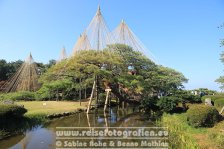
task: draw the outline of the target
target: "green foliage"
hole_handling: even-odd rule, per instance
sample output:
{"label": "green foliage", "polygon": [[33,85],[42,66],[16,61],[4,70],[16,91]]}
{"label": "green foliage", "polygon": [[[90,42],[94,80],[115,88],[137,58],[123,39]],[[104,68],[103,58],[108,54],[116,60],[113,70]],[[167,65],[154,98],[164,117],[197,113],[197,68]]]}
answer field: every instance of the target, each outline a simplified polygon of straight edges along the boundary
{"label": "green foliage", "polygon": [[10,62],[8,63],[4,60],[0,60],[0,81],[9,79],[9,77],[13,75],[20,66],[22,65],[23,61],[19,60],[14,62]]}
{"label": "green foliage", "polygon": [[[15,73],[20,67],[23,63],[25,61],[19,60],[11,62],[7,62],[6,60],[1,59],[0,62],[0,82],[3,81],[7,80],[15,74]],[[57,62],[54,60],[50,60],[48,64],[38,63],[36,63],[40,74],[42,74],[47,71],[48,67],[49,68]]]}
{"label": "green foliage", "polygon": [[[194,138],[193,138],[192,134],[195,133],[195,129],[188,125],[186,121],[186,117],[185,114],[172,114],[174,115],[167,114],[163,114],[161,121],[162,126],[164,127],[168,127],[169,135],[169,148],[172,149],[199,149],[199,146]],[[199,129],[196,130],[199,131]]]}
{"label": "green foliage", "polygon": [[[224,39],[221,39],[220,41],[220,45],[223,46],[224,46]],[[222,24],[217,28],[223,29],[224,27],[224,23]],[[221,57],[222,63],[224,59],[223,58],[221,54]],[[223,53],[222,52],[222,54],[223,54]]]}
{"label": "green foliage", "polygon": [[22,92],[17,92],[9,93],[1,94],[0,96],[0,100],[11,100],[16,101],[17,99],[17,101],[21,100],[30,101],[35,100],[35,94],[34,92],[24,91],[20,91]]}
{"label": "green foliage", "polygon": [[224,144],[224,134],[219,133],[212,131],[214,132],[210,132],[209,135],[209,140],[210,138],[213,142],[214,141],[218,148],[223,148]]}
{"label": "green foliage", "polygon": [[194,127],[211,127],[220,120],[220,116],[219,113],[214,107],[205,105],[194,105],[196,106],[192,106],[187,112],[187,120],[189,124],[190,125]]}
{"label": "green foliage", "polygon": [[221,46],[224,46],[224,40],[223,38],[220,42]]}
{"label": "green foliage", "polygon": [[188,81],[184,76],[182,73],[176,71],[176,70],[169,68],[161,66],[158,66],[158,71],[157,71],[155,76],[151,76],[155,78],[153,78],[153,85],[156,85],[156,90],[162,93],[163,93],[164,96],[166,96],[174,92],[175,91],[183,88],[183,86],[182,84],[187,82]]}
{"label": "green foliage", "polygon": [[222,121],[220,122],[211,129],[208,134],[209,139],[216,144],[217,148],[223,148],[224,144],[224,135],[223,131],[219,131],[222,130],[223,130],[224,122],[224,121]]}
{"label": "green foliage", "polygon": [[215,102],[216,100],[224,98],[224,95],[220,95],[219,94],[215,95],[206,95],[202,97],[202,101],[204,102],[206,98],[210,98],[211,100],[211,101]]}
{"label": "green foliage", "polygon": [[201,97],[197,95],[194,95],[190,92],[192,91],[182,90],[178,90],[176,91],[171,95],[176,97],[179,98],[182,103],[201,103]]}
{"label": "green foliage", "polygon": [[147,96],[149,97],[145,97],[142,101],[141,99],[141,103],[140,108],[143,108],[145,110],[143,111],[153,110],[154,110],[154,111],[159,109],[157,105],[156,104],[158,100],[158,98],[154,96],[155,97],[153,97]]}
{"label": "green foliage", "polygon": [[43,84],[43,85],[36,93],[36,99],[39,100],[47,100],[52,99],[59,98],[60,95],[62,95],[64,99],[65,98],[69,97],[69,94],[71,94],[71,90],[73,89],[73,84],[71,80],[65,79],[64,80],[60,80],[52,81],[46,84],[47,83]]}
{"label": "green foliage", "polygon": [[[221,85],[220,88],[220,89],[224,89],[224,76],[220,76],[219,78],[214,81],[218,83]],[[224,58],[222,61],[224,62]],[[224,55],[224,54],[223,53],[223,55]]]}
{"label": "green foliage", "polygon": [[210,98],[212,102],[213,101],[214,102],[214,106],[218,108],[222,108],[224,105],[224,95],[220,94],[216,94],[218,95],[207,95],[202,97],[202,101],[204,102],[206,98]]}
{"label": "green foliage", "polygon": [[[215,81],[221,85],[220,88],[223,89],[224,89],[224,76],[220,76],[219,78],[215,80]],[[223,51],[220,55],[220,59],[223,64],[224,62],[224,53]],[[221,39],[220,44],[222,46],[224,46],[224,39]],[[223,30],[223,25],[224,27],[223,23],[219,28],[222,28]]]}
{"label": "green foliage", "polygon": [[16,105],[10,104],[0,104],[0,118],[7,118],[16,117],[20,117],[24,115],[27,111],[24,107]]}
{"label": "green foliage", "polygon": [[[90,91],[92,87],[94,81],[97,75],[99,93],[103,93],[106,87],[110,87],[115,95],[122,100],[123,99],[134,99],[138,98],[138,100],[144,99],[149,96],[153,92],[161,93],[167,94],[182,87],[182,83],[188,80],[180,73],[172,69],[160,66],[157,65],[145,56],[139,52],[135,51],[129,46],[118,44],[110,45],[105,49],[101,51],[90,50],[86,51],[82,51],[78,53],[69,59],[60,62],[53,66],[45,73],[41,77],[39,81],[43,84],[42,90],[40,89],[39,93],[44,95],[44,98],[54,98],[55,92],[59,87],[63,95],[71,98],[77,96],[76,93],[77,92],[84,89]],[[64,80],[69,80],[70,84],[66,87],[61,88],[53,82],[63,81]]]}
{"label": "green foliage", "polygon": [[209,90],[208,88],[200,88],[195,90],[205,94],[206,95],[210,95],[217,94],[217,91],[213,90]]}
{"label": "green foliage", "polygon": [[[28,130],[33,130],[31,129],[35,128],[40,125],[48,121],[45,114],[37,114],[27,115],[25,114],[24,116],[20,117],[15,117],[9,116],[11,117],[4,118],[4,120],[3,121],[1,117],[0,126],[0,141],[3,137],[4,138],[18,134],[22,134]],[[9,148],[10,146],[6,147]]]}
{"label": "green foliage", "polygon": [[180,99],[174,96],[166,96],[159,98],[159,99],[157,103],[157,105],[161,110],[162,108],[162,111],[166,112],[170,112],[176,109],[177,106],[179,101],[180,101]]}
{"label": "green foliage", "polygon": [[224,107],[224,98],[220,98],[216,100],[215,99],[214,106],[216,107],[220,107],[220,108]]}
{"label": "green foliage", "polygon": [[106,97],[106,93],[100,93],[99,96],[100,101],[105,101]]}

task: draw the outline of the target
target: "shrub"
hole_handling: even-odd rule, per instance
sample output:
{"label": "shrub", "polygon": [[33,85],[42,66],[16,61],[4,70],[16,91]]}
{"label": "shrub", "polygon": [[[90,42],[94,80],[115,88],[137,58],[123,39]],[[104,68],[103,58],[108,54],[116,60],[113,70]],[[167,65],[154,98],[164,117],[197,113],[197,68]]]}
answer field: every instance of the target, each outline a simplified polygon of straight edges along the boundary
{"label": "shrub", "polygon": [[214,102],[219,99],[224,98],[224,95],[207,95],[202,97],[202,101],[204,102],[206,98],[209,98]]}
{"label": "shrub", "polygon": [[154,111],[158,110],[158,106],[156,105],[158,98],[156,97],[144,97],[146,98],[142,98],[144,99],[140,101],[141,103],[140,108],[143,109],[145,110],[143,111],[154,110]]}
{"label": "shrub", "polygon": [[26,91],[22,91],[20,92],[16,92],[3,94],[0,96],[1,100],[15,100],[13,101],[18,100],[23,100],[30,101],[35,100],[35,93],[33,92]]}
{"label": "shrub", "polygon": [[198,95],[193,95],[190,91],[184,90],[177,90],[177,92],[176,90],[172,96],[174,96],[182,100],[181,101],[181,102],[188,103],[201,103],[201,97]]}
{"label": "shrub", "polygon": [[24,115],[27,111],[24,107],[12,104],[0,104],[0,118],[7,118],[16,117],[20,117]]}
{"label": "shrub", "polygon": [[212,102],[213,101],[214,102],[214,106],[216,107],[220,107],[219,108],[224,106],[224,95],[220,94],[222,95],[211,95],[203,96],[202,99],[203,103],[204,102],[206,98],[210,98]]}
{"label": "shrub", "polygon": [[214,105],[217,107],[223,107],[224,105],[224,98],[220,98],[220,99],[215,100]]}
{"label": "shrub", "polygon": [[196,95],[185,95],[187,96],[183,97],[184,101],[188,102],[189,103],[201,103],[202,101],[201,102],[201,97]]}
{"label": "shrub", "polygon": [[177,106],[179,101],[180,101],[180,99],[174,96],[163,96],[165,97],[161,97],[157,102],[157,106],[163,111],[166,112],[170,112],[174,110],[174,108],[175,110]]}
{"label": "shrub", "polygon": [[50,89],[45,86],[42,86],[36,93],[36,100],[42,101],[40,100],[46,100],[53,99],[55,95],[56,94],[52,94],[50,90]]}
{"label": "shrub", "polygon": [[188,124],[194,127],[210,127],[214,126],[214,124],[220,120],[220,116],[218,111],[215,108],[215,107],[204,105],[194,105],[196,106],[192,106],[187,112],[187,118]]}
{"label": "shrub", "polygon": [[[192,132],[195,133],[192,130],[192,128],[192,127],[187,124],[186,119],[186,115],[185,113],[183,114],[172,114],[174,115],[167,114],[163,114],[161,121],[162,126],[167,127],[169,132],[169,140],[168,138],[169,144],[169,148],[172,149],[199,149],[199,146],[197,142],[194,138],[192,134]],[[196,129],[197,128],[193,128],[194,129]],[[199,130],[198,128],[197,130]]]}

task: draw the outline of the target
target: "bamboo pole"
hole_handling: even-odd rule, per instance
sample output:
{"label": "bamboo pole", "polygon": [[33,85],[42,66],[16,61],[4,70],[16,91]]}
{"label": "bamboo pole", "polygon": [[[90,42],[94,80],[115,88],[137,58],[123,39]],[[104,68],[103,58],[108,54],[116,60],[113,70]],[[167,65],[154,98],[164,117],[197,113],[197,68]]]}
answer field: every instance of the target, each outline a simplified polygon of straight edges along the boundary
{"label": "bamboo pole", "polygon": [[224,105],[220,112],[219,114],[222,114],[224,111]]}
{"label": "bamboo pole", "polygon": [[109,95],[109,94],[111,90],[112,89],[106,89],[105,91],[107,92],[106,97],[104,108],[104,111],[106,111],[108,103]]}

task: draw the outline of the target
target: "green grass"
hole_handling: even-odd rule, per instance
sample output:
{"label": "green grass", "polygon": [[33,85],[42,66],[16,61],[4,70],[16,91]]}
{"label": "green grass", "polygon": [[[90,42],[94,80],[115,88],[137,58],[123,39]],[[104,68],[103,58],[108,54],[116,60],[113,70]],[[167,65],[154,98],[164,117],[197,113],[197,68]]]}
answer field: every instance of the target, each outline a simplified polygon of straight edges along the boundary
{"label": "green grass", "polygon": [[208,136],[211,141],[215,142],[216,146],[219,148],[220,148],[224,147],[224,121],[219,122],[216,126],[215,126],[212,128],[208,129]]}
{"label": "green grass", "polygon": [[191,135],[194,134],[198,134],[202,133],[204,134],[206,133],[206,129],[201,128],[197,129],[194,128],[189,126],[186,122],[186,114],[175,114],[171,115],[167,114],[164,114],[162,118],[161,122],[163,126],[168,127],[169,133],[169,148],[175,149],[184,148],[195,149],[199,148],[199,144],[198,146],[196,139]]}
{"label": "green grass", "polygon": [[[82,105],[80,106],[79,102],[63,101],[19,101],[21,102],[16,102],[17,104],[24,105],[24,106],[28,111],[25,115],[47,114],[51,114],[56,113],[68,112],[73,111],[79,108],[86,108],[88,103],[86,102],[82,102]],[[43,104],[47,103],[46,104],[46,105]]]}

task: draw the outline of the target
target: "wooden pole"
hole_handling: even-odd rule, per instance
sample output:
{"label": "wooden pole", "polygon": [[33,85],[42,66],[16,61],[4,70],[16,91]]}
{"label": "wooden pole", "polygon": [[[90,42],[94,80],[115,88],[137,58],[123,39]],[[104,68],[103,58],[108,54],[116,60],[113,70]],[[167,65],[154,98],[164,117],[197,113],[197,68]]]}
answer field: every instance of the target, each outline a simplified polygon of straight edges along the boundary
{"label": "wooden pole", "polygon": [[96,95],[95,98],[95,108],[99,107],[98,106],[99,95],[98,97],[99,93],[98,86],[98,77],[96,75],[95,80],[96,84],[95,82],[96,85],[95,90]]}
{"label": "wooden pole", "polygon": [[107,133],[108,129],[108,118],[106,112],[104,110],[104,117],[106,128],[105,130]]}
{"label": "wooden pole", "polygon": [[91,107],[92,99],[93,101],[93,96],[95,91],[96,85],[96,81],[94,81],[92,90],[89,102],[88,104],[87,113],[89,113]]}
{"label": "wooden pole", "polygon": [[79,91],[79,101],[81,107],[81,88]]}
{"label": "wooden pole", "polygon": [[219,114],[221,115],[224,111],[224,105]]}
{"label": "wooden pole", "polygon": [[122,102],[122,109],[126,108],[125,107],[125,104],[123,100]]}
{"label": "wooden pole", "polygon": [[85,115],[87,116],[87,120],[89,128],[91,128],[91,125],[88,113]]}

